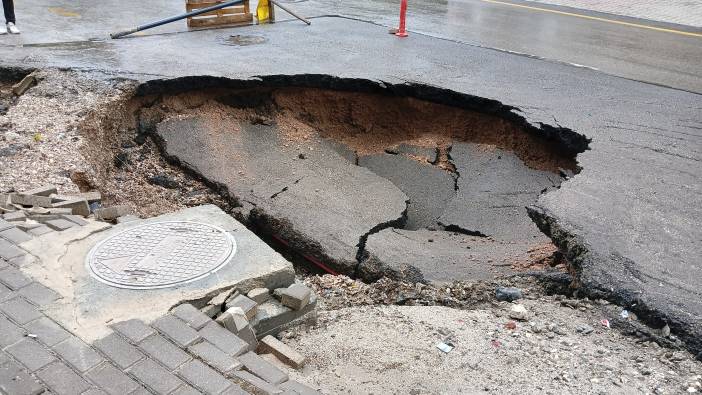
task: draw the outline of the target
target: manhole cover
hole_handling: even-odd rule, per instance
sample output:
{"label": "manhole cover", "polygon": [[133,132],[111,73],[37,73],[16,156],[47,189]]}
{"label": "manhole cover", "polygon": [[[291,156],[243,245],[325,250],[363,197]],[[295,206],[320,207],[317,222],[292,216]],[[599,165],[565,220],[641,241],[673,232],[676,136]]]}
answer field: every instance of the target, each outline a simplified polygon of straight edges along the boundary
{"label": "manhole cover", "polygon": [[138,289],[148,289],[169,287],[200,279],[216,271],[227,264],[236,251],[236,244],[232,235],[220,228],[207,224],[183,221],[169,221],[152,223],[131,228],[104,240],[95,246],[88,255],[86,263],[93,276],[102,282],[115,287]]}

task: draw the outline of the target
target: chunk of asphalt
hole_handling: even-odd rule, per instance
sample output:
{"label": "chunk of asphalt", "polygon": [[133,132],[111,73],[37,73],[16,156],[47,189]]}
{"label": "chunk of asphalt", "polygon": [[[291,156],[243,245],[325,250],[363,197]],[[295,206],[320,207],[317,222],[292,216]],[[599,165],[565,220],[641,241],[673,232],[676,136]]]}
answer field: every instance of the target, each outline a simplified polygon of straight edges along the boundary
{"label": "chunk of asphalt", "polygon": [[[223,123],[214,124],[203,117],[191,117],[184,119],[168,119],[157,126],[156,140],[171,162],[177,163],[207,180],[226,187],[233,197],[255,203],[256,209],[249,218],[266,232],[282,238],[294,249],[311,255],[340,272],[351,273],[355,270],[359,242],[373,229],[402,222],[408,197],[389,181],[364,168],[355,166],[317,138],[312,138],[290,145],[275,125],[242,125],[239,132],[231,133]],[[304,150],[306,159],[298,159],[300,150]],[[220,163],[228,163],[226,170]]]}
{"label": "chunk of asphalt", "polygon": [[457,195],[454,186],[455,182],[453,176],[447,171],[427,163],[423,163],[402,155],[380,154],[359,157],[359,165],[369,169],[376,174],[389,180],[407,195],[410,201],[407,211],[407,222],[404,228],[414,230],[434,226],[450,201]]}
{"label": "chunk of asphalt", "polygon": [[459,175],[457,196],[447,206],[438,221],[445,226],[450,226],[455,230],[484,234],[503,241],[532,239],[536,239],[545,243],[549,241],[538,229],[528,215],[525,207],[535,203],[542,191],[560,183],[560,178],[556,173],[529,168],[512,152],[499,149],[486,149],[477,144],[469,143],[454,143],[451,150],[451,157]]}

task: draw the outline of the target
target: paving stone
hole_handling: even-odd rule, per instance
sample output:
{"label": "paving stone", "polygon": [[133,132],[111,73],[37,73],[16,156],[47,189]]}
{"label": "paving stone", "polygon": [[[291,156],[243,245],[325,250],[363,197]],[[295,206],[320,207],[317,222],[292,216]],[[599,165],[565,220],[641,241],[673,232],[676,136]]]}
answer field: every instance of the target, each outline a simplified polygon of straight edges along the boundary
{"label": "paving stone", "polygon": [[22,364],[31,372],[33,372],[55,361],[56,359],[53,355],[49,353],[45,347],[34,340],[30,338],[26,338],[6,348],[6,352],[11,355]]}
{"label": "paving stone", "polygon": [[24,325],[24,327],[28,333],[36,336],[36,340],[48,346],[52,346],[70,337],[70,333],[49,318],[45,317],[41,317]]}
{"label": "paving stone", "polygon": [[14,298],[0,304],[0,310],[2,311],[15,322],[22,325],[39,318],[43,316],[32,304],[21,298]]}
{"label": "paving stone", "polygon": [[91,191],[89,192],[84,192],[80,193],[80,197],[84,198],[85,199],[90,203],[97,202],[101,201],[101,193],[97,191]]}
{"label": "paving stone", "polygon": [[66,214],[62,215],[63,218],[76,224],[80,226],[84,226],[88,224],[89,222],[84,219],[79,215],[75,215],[68,213],[70,214]]}
{"label": "paving stone", "polygon": [[4,394],[19,395],[34,395],[42,393],[45,389],[43,385],[29,375],[27,372],[14,362],[10,362],[0,365],[0,393]]}
{"label": "paving stone", "polygon": [[178,369],[178,375],[192,385],[207,394],[211,394],[215,395],[222,392],[232,385],[226,378],[200,361],[198,360],[192,360]]}
{"label": "paving stone", "polygon": [[201,329],[203,327],[210,322],[211,322],[211,318],[190,304],[185,303],[178,306],[171,310],[171,313],[175,316],[186,322],[189,326],[197,330]]}
{"label": "paving stone", "polygon": [[6,240],[1,238],[0,239],[0,258],[8,260],[24,255],[25,253],[23,250]]}
{"label": "paving stone", "polygon": [[230,301],[226,301],[226,309],[229,309],[233,307],[238,307],[242,309],[246,316],[247,320],[252,320],[256,313],[257,303],[253,300],[244,295],[238,295]]}
{"label": "paving stone", "polygon": [[119,205],[117,206],[108,207],[94,210],[95,217],[99,220],[109,221],[114,220],[119,217],[133,213],[131,207],[124,205]]}
{"label": "paving stone", "polygon": [[244,341],[215,322],[211,322],[198,332],[202,337],[207,340],[221,350],[230,355],[237,356],[247,351],[249,345]]}
{"label": "paving stone", "polygon": [[49,208],[47,207],[52,207],[52,198],[45,196],[40,196],[20,193],[16,193],[11,195],[10,199],[11,203],[24,206],[35,206]]}
{"label": "paving stone", "polygon": [[94,342],[93,346],[104,354],[114,363],[120,368],[125,369],[144,358],[144,354],[135,347],[127,342],[119,335],[114,332]]}
{"label": "paving stone", "polygon": [[56,186],[52,185],[43,185],[43,186],[26,191],[23,192],[23,194],[41,196],[48,197],[53,194],[57,194],[57,190]]}
{"label": "paving stone", "polygon": [[79,226],[73,222],[67,220],[62,218],[57,218],[59,219],[47,220],[45,223],[48,227],[52,229],[57,231],[61,231],[74,227]]}
{"label": "paving stone", "polygon": [[117,323],[110,325],[112,329],[113,329],[123,336],[135,343],[137,343],[152,335],[156,333],[155,330],[148,326],[140,320],[134,319],[127,320]]}
{"label": "paving stone", "polygon": [[271,296],[269,290],[266,288],[255,288],[250,291],[247,295],[247,297],[254,301],[258,304],[260,304],[268,300]]}
{"label": "paving stone", "polygon": [[45,225],[39,225],[41,226],[28,230],[28,233],[34,236],[39,236],[43,235],[47,233],[53,232],[53,230],[47,226]]}
{"label": "paving stone", "polygon": [[252,393],[270,395],[281,394],[283,391],[276,386],[267,382],[248,372],[244,371],[238,371],[234,373],[234,379],[246,390]]}
{"label": "paving stone", "polygon": [[305,362],[304,356],[287,345],[270,335],[268,335],[260,340],[257,351],[260,353],[270,353],[274,355],[284,363],[296,369],[302,368]]}
{"label": "paving stone", "polygon": [[244,369],[268,382],[274,384],[279,384],[287,380],[289,375],[276,367],[253,352],[248,352],[238,357],[240,361],[243,365]]}
{"label": "paving stone", "polygon": [[185,385],[185,383],[149,357],[138,362],[127,371],[141,382],[158,394],[167,394],[174,390],[180,386]]}
{"label": "paving stone", "polygon": [[52,349],[79,372],[83,373],[101,363],[104,359],[88,345],[81,340],[74,336],[72,336],[62,342],[53,346]]}
{"label": "paving stone", "polygon": [[49,388],[54,393],[61,395],[78,395],[89,389],[92,386],[65,364],[63,362],[57,361],[40,370],[36,374]]}
{"label": "paving stone", "polygon": [[[17,296],[16,292],[11,290],[6,286],[1,283],[0,284],[0,302],[4,302],[5,301],[13,298]],[[0,260],[0,263],[5,262],[4,260]]]}
{"label": "paving stone", "polygon": [[224,374],[229,374],[234,371],[239,369],[243,366],[238,360],[224,352],[207,341],[203,341],[188,348],[189,352],[220,372]]}
{"label": "paving stone", "polygon": [[47,287],[40,283],[37,282],[33,282],[28,285],[21,288],[18,292],[22,296],[29,301],[34,304],[41,307],[48,305],[61,298],[59,294]]}
{"label": "paving stone", "polygon": [[152,323],[152,327],[157,329],[181,347],[187,347],[199,340],[200,336],[197,331],[186,324],[186,322],[173,315],[168,314],[156,320]]}
{"label": "paving stone", "polygon": [[294,310],[299,310],[306,306],[309,303],[311,295],[311,290],[306,286],[302,284],[297,283],[290,286],[286,289],[281,292],[281,303],[286,306]]}
{"label": "paving stone", "polygon": [[15,244],[19,244],[28,241],[33,238],[25,232],[21,230],[16,227],[13,227],[0,231],[0,237],[5,239]]}
{"label": "paving stone", "polygon": [[0,348],[3,348],[7,346],[15,343],[23,339],[26,333],[24,329],[16,325],[0,314]]}
{"label": "paving stone", "polygon": [[0,281],[8,287],[13,290],[17,290],[30,284],[33,281],[23,274],[20,270],[13,267],[8,267],[0,271]]}
{"label": "paving stone", "polygon": [[223,327],[230,331],[249,344],[249,350],[255,350],[258,345],[256,335],[244,313],[239,307],[232,307],[217,317],[216,322],[220,323]]}
{"label": "paving stone", "polygon": [[72,214],[76,215],[80,215],[86,217],[90,215],[90,208],[87,200],[80,198],[64,201],[56,203],[52,203],[54,208],[69,208],[72,210]]}
{"label": "paving stone", "polygon": [[260,305],[257,310],[257,314],[255,318],[251,323],[258,336],[261,337],[269,334],[274,335],[287,327],[296,320],[303,320],[307,317],[314,317],[312,313],[315,307],[317,300],[316,296],[312,294],[310,301],[302,310],[294,310],[284,305],[274,298]]}
{"label": "paving stone", "polygon": [[3,215],[3,219],[10,222],[23,221],[27,218],[26,214],[22,210],[18,210],[13,212],[7,213]]}
{"label": "paving stone", "polygon": [[170,394],[171,395],[199,395],[202,393],[191,386],[187,385],[185,385],[180,387],[175,391]]}
{"label": "paving stone", "polygon": [[50,221],[54,220],[61,219],[61,216],[57,214],[42,214],[44,215],[37,214],[33,214],[26,217],[29,219],[44,224],[48,221]]}
{"label": "paving stone", "polygon": [[286,382],[279,385],[279,388],[290,393],[302,395],[321,395],[319,392],[303,384],[293,380],[290,380]]}
{"label": "paving stone", "polygon": [[131,378],[111,364],[107,363],[104,363],[91,370],[86,374],[86,377],[99,386],[104,391],[112,395],[120,395],[129,394],[138,389],[141,386]]}
{"label": "paving stone", "polygon": [[179,366],[191,359],[189,355],[169,341],[157,334],[155,334],[139,343],[138,345],[145,353],[161,363],[171,370],[175,370]]}
{"label": "paving stone", "polygon": [[[15,222],[14,225],[15,226],[19,229],[26,232],[32,229],[42,226],[43,225],[38,223],[20,222]],[[13,226],[12,224],[11,227]]]}

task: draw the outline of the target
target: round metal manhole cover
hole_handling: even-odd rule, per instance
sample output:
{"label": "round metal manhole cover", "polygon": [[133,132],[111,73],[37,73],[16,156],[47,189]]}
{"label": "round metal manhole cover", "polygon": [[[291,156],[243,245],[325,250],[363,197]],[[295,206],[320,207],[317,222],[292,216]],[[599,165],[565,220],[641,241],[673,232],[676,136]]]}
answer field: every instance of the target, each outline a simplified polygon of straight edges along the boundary
{"label": "round metal manhole cover", "polygon": [[183,221],[168,221],[145,224],[131,228],[108,238],[96,245],[87,256],[86,264],[92,275],[102,282],[115,287],[137,289],[149,289],[169,287],[197,280],[213,273],[228,263],[236,251],[236,244],[232,235],[220,228],[202,223]]}

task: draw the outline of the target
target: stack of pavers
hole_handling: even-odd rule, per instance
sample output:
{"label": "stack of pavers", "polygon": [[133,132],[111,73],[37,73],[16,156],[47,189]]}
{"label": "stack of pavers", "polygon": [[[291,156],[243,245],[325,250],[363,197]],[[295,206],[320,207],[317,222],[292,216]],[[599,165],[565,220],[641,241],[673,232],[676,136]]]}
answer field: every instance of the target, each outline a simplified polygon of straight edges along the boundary
{"label": "stack of pavers", "polygon": [[[112,324],[113,333],[95,342],[95,347],[154,393],[169,394],[185,386],[192,386],[194,392],[211,394],[238,393],[271,394],[307,395],[318,394],[316,390],[289,378],[288,369],[302,369],[305,363],[303,356],[270,334],[256,336],[256,323],[266,322],[269,333],[274,333],[287,327],[294,321],[313,311],[316,301],[311,291],[303,285],[295,284],[287,288],[276,290],[281,300],[272,299],[268,289],[255,289],[244,295],[235,290],[227,291],[225,297],[219,295],[214,298],[216,305],[210,303],[200,308],[188,303],[178,305],[167,314],[148,325],[141,321],[131,320]],[[279,304],[277,318],[274,325],[267,304]],[[265,310],[258,311],[262,305]]]}
{"label": "stack of pavers", "polygon": [[99,192],[87,192],[75,195],[59,195],[55,186],[49,185],[23,192],[11,193],[0,193],[0,257],[10,260],[17,257],[18,253],[14,246],[29,240],[36,236],[41,236],[48,233],[64,231],[71,228],[88,224],[87,219],[93,217],[98,220],[113,222],[123,222],[135,219],[129,206],[116,206],[105,208],[100,207],[101,196]]}

